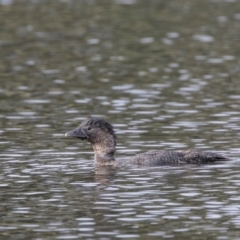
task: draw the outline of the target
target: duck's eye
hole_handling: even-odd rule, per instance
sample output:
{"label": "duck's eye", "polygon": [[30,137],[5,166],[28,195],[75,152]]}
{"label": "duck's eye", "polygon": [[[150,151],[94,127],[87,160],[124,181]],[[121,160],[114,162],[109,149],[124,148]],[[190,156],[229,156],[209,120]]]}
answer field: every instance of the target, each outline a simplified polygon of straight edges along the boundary
{"label": "duck's eye", "polygon": [[91,127],[88,127],[87,130],[91,130]]}

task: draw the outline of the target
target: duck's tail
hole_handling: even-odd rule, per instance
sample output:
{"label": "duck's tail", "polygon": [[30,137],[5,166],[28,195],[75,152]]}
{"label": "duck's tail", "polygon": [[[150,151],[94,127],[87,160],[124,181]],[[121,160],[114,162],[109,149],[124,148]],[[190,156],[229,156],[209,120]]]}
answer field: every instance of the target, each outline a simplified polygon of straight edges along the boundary
{"label": "duck's tail", "polygon": [[197,164],[212,163],[220,161],[226,161],[230,160],[226,157],[218,153],[210,152],[205,152],[194,150],[187,150],[182,152],[184,155],[184,160],[188,162],[189,163]]}

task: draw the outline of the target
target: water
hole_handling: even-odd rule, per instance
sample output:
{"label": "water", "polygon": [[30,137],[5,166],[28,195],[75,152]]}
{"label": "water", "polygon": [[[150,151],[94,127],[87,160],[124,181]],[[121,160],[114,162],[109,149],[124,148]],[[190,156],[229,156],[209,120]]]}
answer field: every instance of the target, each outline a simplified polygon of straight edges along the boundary
{"label": "water", "polygon": [[[28,1],[0,0],[0,18],[2,29],[0,40],[0,127],[0,155],[1,161],[0,180],[0,207],[1,211],[0,230],[1,239],[187,239],[239,239],[240,215],[239,195],[240,187],[238,174],[240,167],[239,131],[240,127],[239,86],[239,36],[240,6],[238,1],[186,1],[142,1],[126,0],[104,1]],[[74,128],[88,116],[103,117],[113,124],[118,138],[116,158],[126,158],[144,151],[161,149],[176,150],[194,148],[219,152],[232,159],[228,163],[200,166],[166,167],[145,168],[125,167],[118,169],[94,167],[92,147],[85,142],[64,137],[64,133]]]}

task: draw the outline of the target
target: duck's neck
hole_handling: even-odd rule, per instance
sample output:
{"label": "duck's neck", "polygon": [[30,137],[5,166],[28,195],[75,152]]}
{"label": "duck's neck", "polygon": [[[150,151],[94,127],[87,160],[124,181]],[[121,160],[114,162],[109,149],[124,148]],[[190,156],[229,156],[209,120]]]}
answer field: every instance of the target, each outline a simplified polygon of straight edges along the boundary
{"label": "duck's neck", "polygon": [[114,137],[112,137],[108,136],[108,138],[102,139],[100,141],[93,143],[92,144],[94,150],[95,156],[95,164],[100,165],[114,165],[115,161],[116,161],[114,157],[116,142]]}
{"label": "duck's neck", "polygon": [[96,153],[95,151],[95,158],[94,156],[95,164],[98,165],[114,165],[116,161],[114,157],[114,152],[105,153],[101,152],[102,153],[98,152]]}

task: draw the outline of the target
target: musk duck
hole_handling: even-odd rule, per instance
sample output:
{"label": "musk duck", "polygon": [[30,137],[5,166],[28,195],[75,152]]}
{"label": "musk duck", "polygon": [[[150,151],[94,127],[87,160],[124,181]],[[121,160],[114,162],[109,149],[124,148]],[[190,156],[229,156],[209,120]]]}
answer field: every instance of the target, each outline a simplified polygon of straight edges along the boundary
{"label": "musk duck", "polygon": [[228,159],[220,154],[212,152],[195,150],[174,151],[158,150],[141,153],[127,159],[117,160],[114,156],[116,144],[116,136],[112,125],[105,120],[101,118],[88,118],[81,123],[79,127],[71,131],[66,133],[65,136],[75,137],[82,140],[86,140],[91,143],[95,154],[95,165],[104,165],[123,166],[127,165],[150,166],[156,166],[171,165],[176,166],[186,164],[202,164],[213,163],[217,161],[224,161]]}

